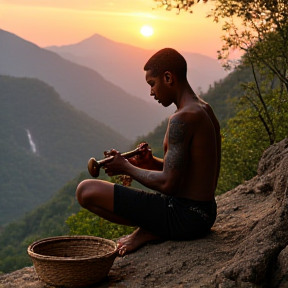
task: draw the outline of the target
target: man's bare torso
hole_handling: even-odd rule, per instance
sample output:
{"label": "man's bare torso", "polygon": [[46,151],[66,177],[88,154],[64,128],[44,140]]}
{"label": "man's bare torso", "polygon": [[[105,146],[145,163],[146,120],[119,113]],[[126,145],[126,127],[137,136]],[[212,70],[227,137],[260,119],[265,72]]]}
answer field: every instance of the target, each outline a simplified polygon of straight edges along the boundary
{"label": "man's bare torso", "polygon": [[[183,167],[182,176],[178,190],[173,194],[177,197],[183,197],[198,201],[209,201],[213,200],[219,171],[220,154],[218,150],[220,149],[219,144],[217,140],[220,136],[220,131],[219,124],[210,106],[199,98],[195,98],[189,105],[177,111],[176,114],[185,112],[186,114],[193,113],[192,119],[198,119],[197,123],[193,123],[193,120],[188,123],[193,129],[192,137],[188,134],[187,137],[191,137],[189,140],[189,149],[186,151],[188,159],[186,167]],[[169,141],[168,133],[167,131],[164,140],[164,153],[166,154],[168,142]],[[196,129],[193,128],[197,125]]]}

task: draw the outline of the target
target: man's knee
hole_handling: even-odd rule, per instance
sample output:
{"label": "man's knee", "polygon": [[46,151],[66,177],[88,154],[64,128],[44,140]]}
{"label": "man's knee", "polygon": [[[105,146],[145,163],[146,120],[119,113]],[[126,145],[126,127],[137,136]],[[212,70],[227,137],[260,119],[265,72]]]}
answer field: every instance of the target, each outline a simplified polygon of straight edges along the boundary
{"label": "man's knee", "polygon": [[88,194],[90,193],[86,193],[89,191],[89,182],[87,180],[83,180],[85,181],[80,182],[78,186],[77,185],[76,193],[76,197],[80,205],[84,207],[87,205],[85,205],[88,201],[87,202]]}
{"label": "man's knee", "polygon": [[[79,184],[76,190],[76,196],[78,201],[81,206],[89,210],[92,206],[99,206],[112,211],[113,207],[112,208],[108,205],[110,207],[107,207],[107,203],[109,203],[113,206],[113,202],[114,184],[100,180],[96,180],[86,179]],[[111,203],[112,200],[112,205]]]}

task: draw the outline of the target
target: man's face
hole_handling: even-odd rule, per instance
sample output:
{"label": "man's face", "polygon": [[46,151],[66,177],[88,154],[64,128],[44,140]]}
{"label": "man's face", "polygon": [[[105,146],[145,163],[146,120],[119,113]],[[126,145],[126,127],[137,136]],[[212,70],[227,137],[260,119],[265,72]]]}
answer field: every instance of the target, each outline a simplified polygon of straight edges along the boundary
{"label": "man's face", "polygon": [[147,70],[149,71],[146,71],[146,81],[150,86],[151,87],[150,96],[155,97],[153,98],[165,107],[169,106],[171,103],[170,101],[168,104],[168,97],[167,83],[165,83],[164,78],[163,76],[163,80],[160,76],[154,77],[152,75],[152,74],[151,70]]}

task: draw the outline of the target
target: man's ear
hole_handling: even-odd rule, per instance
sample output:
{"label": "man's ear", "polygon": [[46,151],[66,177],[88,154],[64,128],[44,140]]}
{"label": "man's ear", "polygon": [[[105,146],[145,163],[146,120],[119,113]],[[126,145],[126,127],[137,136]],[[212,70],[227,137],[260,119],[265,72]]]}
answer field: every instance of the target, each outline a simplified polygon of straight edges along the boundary
{"label": "man's ear", "polygon": [[164,73],[164,79],[166,83],[172,83],[172,73],[168,71],[167,71],[165,72]]}

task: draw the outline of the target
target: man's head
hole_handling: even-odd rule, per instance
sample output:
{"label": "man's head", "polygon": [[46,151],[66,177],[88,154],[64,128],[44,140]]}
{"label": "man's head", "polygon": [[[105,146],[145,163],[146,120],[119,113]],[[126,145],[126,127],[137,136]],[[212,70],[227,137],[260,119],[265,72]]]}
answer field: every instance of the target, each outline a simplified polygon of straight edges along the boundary
{"label": "man's head", "polygon": [[145,65],[144,68],[145,72],[150,70],[153,77],[156,77],[168,71],[175,75],[177,77],[178,81],[182,81],[186,79],[187,71],[187,65],[186,61],[182,55],[178,52],[175,50],[171,48],[165,48],[160,50],[151,57]]}

